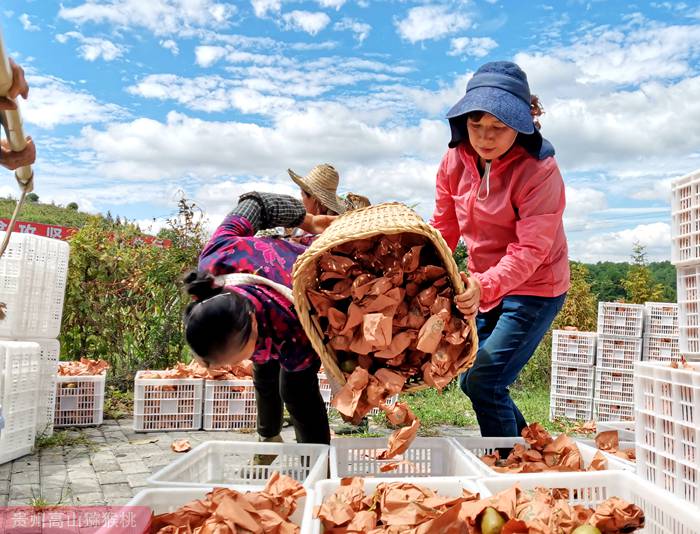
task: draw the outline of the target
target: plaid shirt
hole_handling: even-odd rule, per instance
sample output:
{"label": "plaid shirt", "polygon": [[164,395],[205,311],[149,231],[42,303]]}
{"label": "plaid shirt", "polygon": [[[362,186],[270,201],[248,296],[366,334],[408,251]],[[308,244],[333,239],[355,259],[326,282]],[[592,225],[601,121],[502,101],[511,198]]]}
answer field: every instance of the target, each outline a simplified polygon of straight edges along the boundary
{"label": "plaid shirt", "polygon": [[[300,225],[305,213],[302,202],[289,196],[260,193],[252,193],[242,196],[238,205],[222,222],[200,255],[199,270],[206,271],[216,276],[239,272],[256,274],[292,288],[291,270],[297,257],[306,250],[306,246],[283,239],[272,237],[254,237],[256,230],[279,226]],[[275,290],[266,286],[242,285],[228,288],[249,300],[254,307],[259,328],[259,335],[255,352],[252,358],[255,363],[262,364],[272,359],[279,360],[281,366],[290,371],[300,371],[308,368],[317,356],[301,326],[293,306]]]}

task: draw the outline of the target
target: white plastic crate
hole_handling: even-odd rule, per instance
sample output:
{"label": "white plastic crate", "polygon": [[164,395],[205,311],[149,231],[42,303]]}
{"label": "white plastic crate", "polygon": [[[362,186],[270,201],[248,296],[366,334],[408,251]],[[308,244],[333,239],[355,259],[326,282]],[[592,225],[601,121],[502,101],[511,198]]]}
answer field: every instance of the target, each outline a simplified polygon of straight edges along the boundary
{"label": "white plastic crate", "polygon": [[570,398],[577,398],[592,399],[593,395],[595,372],[594,367],[584,366],[577,366],[553,363],[552,366],[551,393],[555,395]]}
{"label": "white plastic crate", "polygon": [[645,313],[644,334],[652,336],[676,337],[679,335],[678,322],[678,303],[656,302],[645,302]]}
{"label": "white plastic crate", "polygon": [[146,371],[139,371],[135,376],[134,399],[134,430],[140,432],[157,431],[200,430],[202,426],[202,419],[204,380],[192,378],[178,379],[163,379],[141,378]]}
{"label": "white plastic crate", "polygon": [[554,330],[552,338],[552,361],[561,364],[579,365],[584,366],[586,365],[591,366],[595,363],[596,351],[597,333],[593,332],[585,332],[561,330]]}
{"label": "white plastic crate", "polygon": [[55,419],[56,383],[57,370],[60,353],[60,345],[57,339],[32,339],[31,341],[37,343],[40,348],[40,373],[39,386],[40,390],[37,396],[37,421],[36,430],[37,436],[51,436],[53,433],[54,417]]}
{"label": "white plastic crate", "polygon": [[591,421],[593,399],[589,398],[572,398],[550,394],[550,420],[561,419],[567,419],[581,421]]}
{"label": "white plastic crate", "polygon": [[636,448],[636,456],[637,474],[642,478],[674,495],[679,499],[686,501],[685,506],[689,503],[694,504],[694,509],[700,509],[700,470],[696,462],[692,464],[681,461],[667,453],[663,453],[655,448],[637,443]]}
{"label": "white plastic crate", "polygon": [[[327,411],[329,416],[334,409],[330,404],[333,397],[332,389],[329,381],[325,373],[318,373],[319,387]],[[395,395],[386,399],[386,404],[390,406],[396,403],[399,397],[398,395]],[[372,416],[380,414],[384,412],[380,408],[376,407],[371,409],[368,415]]]}
{"label": "white plastic crate", "polygon": [[[479,471],[480,476],[513,476],[513,473],[500,473],[486,464],[480,459],[483,455],[492,454],[498,449],[506,448],[507,449],[511,448],[516,444],[527,445],[525,440],[520,437],[454,437],[453,439],[457,447],[461,449],[471,462],[475,469]],[[588,468],[598,449],[576,441],[585,467]],[[625,464],[612,457],[608,459],[608,470],[624,470],[629,468]],[[519,473],[518,476],[528,477],[538,473]]]}
{"label": "white plastic crate", "polygon": [[[22,233],[13,232],[6,251],[0,259],[0,294],[5,305],[6,318],[0,322],[0,337],[9,338],[55,338],[59,335],[65,292],[68,267],[69,244],[59,240]],[[0,242],[4,237],[6,232],[0,232]]]}
{"label": "white plastic crate", "polygon": [[33,448],[36,435],[36,428],[37,406],[36,400],[40,385],[38,379],[40,371],[40,349],[36,343],[28,342],[0,341],[0,403],[4,420],[4,428],[0,429],[0,464],[10,461],[30,453]]}
{"label": "white plastic crate", "polygon": [[329,382],[325,373],[318,373],[319,388],[327,411],[329,414],[331,409],[330,403],[332,398],[332,392],[330,382]]}
{"label": "white plastic crate", "polygon": [[635,362],[641,360],[642,354],[642,338],[636,338],[617,336],[604,336],[600,335],[598,339],[597,352],[597,367],[619,371],[633,372]]}
{"label": "white plastic crate", "polygon": [[599,302],[598,311],[598,318],[597,329],[598,335],[615,336],[642,337],[644,321],[644,305],[612,302]]}
{"label": "white plastic crate", "polygon": [[695,355],[700,354],[700,265],[693,265],[677,268],[677,298],[679,310],[679,344],[680,352],[685,355]]}
{"label": "white plastic crate", "polygon": [[[601,453],[607,458],[619,463],[625,467],[625,470],[629,471],[636,472],[636,463],[634,462],[608,452],[600,450]],[[619,433],[618,435],[618,446],[619,450],[629,450],[627,449],[635,450],[635,444],[634,440],[626,441],[619,440]],[[575,438],[574,441],[575,441],[599,450],[595,442],[595,439],[587,439]]]}
{"label": "white plastic crate", "polygon": [[628,403],[624,403],[595,399],[594,400],[593,420],[597,422],[615,421],[634,420],[634,405],[632,402]]}
{"label": "white plastic crate", "polygon": [[700,172],[694,172],[672,181],[672,226],[671,230],[672,244],[671,262],[676,265],[686,265],[690,263],[700,261],[700,197],[699,193],[700,183]]}
{"label": "white plastic crate", "polygon": [[[274,470],[291,477],[310,488],[319,480],[326,478],[328,465],[328,446],[317,444],[217,441],[209,441],[199,445],[150,477],[148,483],[155,486],[180,487],[233,487],[237,489],[242,486],[262,488]],[[277,455],[270,465],[253,465],[253,460],[256,454]]]}
{"label": "white plastic crate", "polygon": [[[490,495],[476,480],[459,477],[424,477],[419,479],[408,477],[400,477],[391,480],[391,482],[400,482],[414,484],[435,491],[438,495],[446,497],[458,497],[462,495],[464,490],[474,493],[480,493],[483,498]],[[306,508],[307,514],[304,519],[305,526],[309,529],[302,532],[312,534],[322,534],[324,530],[321,520],[313,517],[314,508],[319,506],[336,491],[340,484],[339,479],[321,481],[315,485],[314,506]],[[365,495],[371,496],[379,484],[387,482],[384,478],[364,478]]]}
{"label": "white plastic crate", "polygon": [[634,421],[611,421],[599,422],[596,425],[598,433],[612,430],[616,430],[620,441],[635,441],[635,425]]}
{"label": "white plastic crate", "polygon": [[54,427],[91,426],[96,426],[102,424],[103,420],[104,394],[105,388],[105,374],[90,376],[57,376],[55,386],[55,406]]}
{"label": "white plastic crate", "polygon": [[638,362],[635,368],[635,404],[638,412],[657,416],[695,428],[700,428],[700,364],[695,364],[689,369],[676,369],[664,364],[644,362]]}
{"label": "white plastic crate", "polygon": [[[155,515],[174,512],[184,505],[193,501],[203,499],[212,487],[197,487],[195,488],[155,488],[142,490],[133,497],[126,505],[125,511],[134,510],[130,507],[149,507]],[[307,495],[298,499],[295,511],[290,517],[291,521],[302,528],[302,532],[306,531],[303,522],[307,516],[311,517],[314,500],[314,491],[307,489]],[[242,492],[257,490],[248,486],[244,487],[232,488]],[[113,534],[113,530],[99,530],[97,534]]]}
{"label": "white plastic crate", "polygon": [[645,512],[645,527],[634,532],[642,534],[698,534],[700,526],[700,510],[691,507],[667,493],[656,488],[630,472],[599,471],[583,473],[546,473],[523,477],[515,475],[482,479],[480,483],[488,491],[494,494],[505,490],[519,483],[522,489],[531,490],[539,487],[568,490],[569,502],[573,505],[578,504],[594,507],[611,497],[616,496],[639,506]]}
{"label": "white plastic crate", "polygon": [[[412,443],[408,450],[401,455],[389,460],[379,460],[375,458],[387,447],[387,438],[337,438],[331,440],[330,457],[330,478],[340,478],[352,476],[370,476],[383,478],[410,477],[475,476],[479,473],[469,460],[450,438],[427,438],[418,437]],[[399,464],[397,469],[386,472],[381,472],[381,467],[389,463],[403,461],[408,462]]]}
{"label": "white plastic crate", "polygon": [[645,335],[643,339],[643,350],[642,361],[669,363],[673,361],[680,361],[679,337],[659,336],[649,336]]}
{"label": "white plastic crate", "polygon": [[615,403],[634,403],[634,376],[633,372],[617,371],[601,368],[595,370],[595,396],[596,400],[607,401]]}
{"label": "white plastic crate", "polygon": [[635,407],[637,420],[636,431],[638,474],[664,489],[689,502],[700,505],[700,364],[690,369],[675,369],[666,364],[639,362],[635,369]]}
{"label": "white plastic crate", "polygon": [[205,380],[204,413],[204,430],[211,431],[219,430],[254,429],[257,425],[257,407],[254,384],[252,379],[243,379],[241,380]]}

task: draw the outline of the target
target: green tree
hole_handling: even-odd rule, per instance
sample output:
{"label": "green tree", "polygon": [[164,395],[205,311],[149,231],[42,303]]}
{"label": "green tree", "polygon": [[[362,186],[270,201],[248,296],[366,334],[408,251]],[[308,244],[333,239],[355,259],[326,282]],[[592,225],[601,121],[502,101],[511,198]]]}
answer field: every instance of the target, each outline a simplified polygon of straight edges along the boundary
{"label": "green tree", "polygon": [[466,247],[464,243],[460,240],[454,252],[453,256],[460,272],[467,272],[467,268],[468,252]]}
{"label": "green tree", "polygon": [[660,284],[653,281],[651,271],[648,265],[646,248],[638,242],[634,242],[632,258],[633,262],[626,276],[622,281],[622,285],[625,291],[626,300],[631,303],[643,304],[648,301],[658,301],[662,300],[664,293],[664,287]]}
{"label": "green tree", "polygon": [[39,196],[35,193],[32,192],[28,194],[27,193],[26,198],[27,202],[35,203],[39,201]]}
{"label": "green tree", "polygon": [[187,361],[189,354],[184,338],[182,324],[182,310],[189,300],[181,289],[180,281],[184,273],[195,266],[205,238],[201,219],[194,204],[182,199],[179,206],[179,214],[168,221],[172,246],[165,249],[137,242],[141,234],[130,224],[116,225],[96,216],[71,239],[71,253],[61,338],[62,355],[71,359],[85,357],[106,359],[112,366],[107,377],[111,384],[125,390],[132,385],[136,370],[165,368],[179,361]]}
{"label": "green tree", "polygon": [[70,202],[66,207],[70,210],[77,211],[79,208],[78,204],[74,202]]}

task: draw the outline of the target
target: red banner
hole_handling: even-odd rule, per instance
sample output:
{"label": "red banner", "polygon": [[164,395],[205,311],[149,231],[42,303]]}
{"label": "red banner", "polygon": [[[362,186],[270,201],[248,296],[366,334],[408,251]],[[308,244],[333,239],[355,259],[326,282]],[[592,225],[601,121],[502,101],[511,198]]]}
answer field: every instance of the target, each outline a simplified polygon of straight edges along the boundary
{"label": "red banner", "polygon": [[[79,230],[78,228],[55,225],[50,225],[39,223],[20,221],[16,221],[13,231],[20,233],[29,233],[40,236],[63,240],[67,240]],[[169,248],[172,244],[171,240],[165,239],[160,239],[154,236],[146,235],[142,235],[133,240],[133,244],[147,244],[164,248]],[[0,231],[5,231],[9,224],[10,220],[6,218],[0,218]]]}

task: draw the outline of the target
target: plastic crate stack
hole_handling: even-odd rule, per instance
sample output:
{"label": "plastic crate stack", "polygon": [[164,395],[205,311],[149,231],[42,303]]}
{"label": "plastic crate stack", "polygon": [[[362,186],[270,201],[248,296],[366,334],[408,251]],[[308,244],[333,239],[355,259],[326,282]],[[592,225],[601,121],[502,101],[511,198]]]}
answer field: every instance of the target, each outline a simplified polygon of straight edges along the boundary
{"label": "plastic crate stack", "polygon": [[642,359],[642,351],[645,305],[611,302],[600,302],[598,312],[598,336],[593,419],[598,422],[634,420],[634,364]]}
{"label": "plastic crate stack", "polygon": [[[12,233],[7,249],[0,259],[0,308],[4,317],[0,322],[0,343],[14,341],[31,342],[38,351],[38,367],[31,379],[33,384],[24,391],[31,392],[33,415],[23,410],[19,412],[9,404],[16,402],[8,400],[7,395],[14,395],[12,388],[5,387],[5,397],[0,402],[6,427],[0,431],[0,442],[19,425],[25,427],[28,420],[33,420],[34,434],[29,441],[33,442],[36,434],[51,434],[53,430],[55,399],[55,380],[60,348],[57,339],[60,330],[68,269],[69,244],[59,240],[22,233]],[[0,366],[0,384],[13,380],[14,359],[28,357],[6,351],[4,364]],[[18,448],[12,453],[6,454],[10,449],[1,444],[2,462],[26,453],[24,448]],[[0,232],[0,240],[4,240],[5,232]]]}
{"label": "plastic crate stack", "polygon": [[635,367],[636,457],[638,475],[680,498],[693,504],[700,510],[700,365],[696,364],[688,368],[672,368],[668,363],[638,362]]}
{"label": "plastic crate stack", "polygon": [[642,361],[670,363],[679,360],[680,353],[679,344],[678,305],[674,303],[652,302],[645,302],[645,312]]}
{"label": "plastic crate stack", "polygon": [[552,340],[552,365],[550,397],[550,420],[562,418],[587,421],[591,419],[592,411],[595,373],[596,341],[597,336],[595,332],[586,332],[563,330],[554,330]]}
{"label": "plastic crate stack", "polygon": [[671,263],[675,265],[677,270],[677,292],[679,323],[679,348],[682,355],[691,360],[700,360],[700,170],[684,176],[672,182],[672,221],[671,230],[672,246]]}

